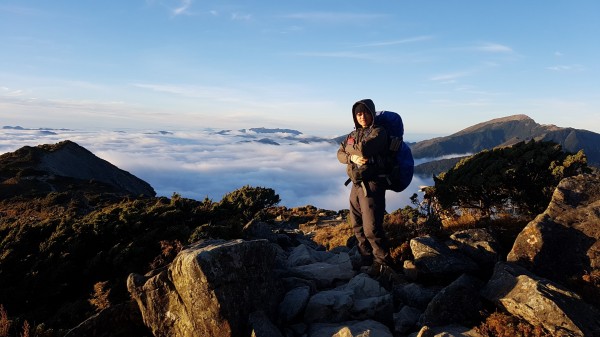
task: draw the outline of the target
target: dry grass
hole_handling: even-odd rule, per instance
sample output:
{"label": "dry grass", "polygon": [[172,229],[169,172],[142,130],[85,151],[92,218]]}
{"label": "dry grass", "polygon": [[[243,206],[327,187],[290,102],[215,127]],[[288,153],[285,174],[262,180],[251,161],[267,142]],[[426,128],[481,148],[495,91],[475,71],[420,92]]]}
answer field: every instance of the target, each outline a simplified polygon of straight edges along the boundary
{"label": "dry grass", "polygon": [[453,232],[466,229],[475,228],[481,217],[471,212],[464,211],[461,215],[457,215],[452,217],[449,217],[442,219],[442,227],[449,232]]}
{"label": "dry grass", "polygon": [[325,247],[329,250],[339,246],[345,246],[350,238],[353,237],[353,232],[350,224],[344,222],[340,224],[335,226],[329,226],[318,228],[314,231],[315,235],[313,239],[316,243]]}
{"label": "dry grass", "polygon": [[150,269],[157,269],[164,266],[168,265],[176,256],[183,248],[183,244],[178,240],[162,240],[159,242],[161,247],[161,251],[160,255],[156,256],[150,264]]}
{"label": "dry grass", "polygon": [[399,266],[400,266],[402,265],[402,261],[413,259],[412,253],[410,247],[410,245],[408,241],[406,241],[400,244],[401,245],[391,247],[390,252],[390,256],[394,262],[395,263]]}
{"label": "dry grass", "polygon": [[496,312],[488,316],[485,322],[484,322],[475,329],[485,337],[552,337],[540,326],[533,326],[526,322],[520,320],[516,317],[501,313]]}
{"label": "dry grass", "polygon": [[97,282],[94,286],[94,293],[92,294],[92,298],[88,300],[91,305],[95,307],[96,311],[98,312],[110,306],[109,296],[110,294],[110,289],[108,286],[108,280],[103,282]]}
{"label": "dry grass", "polygon": [[20,337],[29,337],[30,335],[30,325],[28,321],[25,321],[23,325],[23,329],[21,335],[20,333]]}
{"label": "dry grass", "polygon": [[[8,315],[3,305],[0,303],[0,337],[9,337],[10,329],[13,322],[8,319]],[[19,335],[21,337],[30,337],[31,329],[29,322],[26,319],[23,324],[22,331]]]}
{"label": "dry grass", "polygon": [[8,319],[8,315],[3,305],[1,303],[0,305],[0,337],[7,337],[10,329],[11,323],[12,322]]}

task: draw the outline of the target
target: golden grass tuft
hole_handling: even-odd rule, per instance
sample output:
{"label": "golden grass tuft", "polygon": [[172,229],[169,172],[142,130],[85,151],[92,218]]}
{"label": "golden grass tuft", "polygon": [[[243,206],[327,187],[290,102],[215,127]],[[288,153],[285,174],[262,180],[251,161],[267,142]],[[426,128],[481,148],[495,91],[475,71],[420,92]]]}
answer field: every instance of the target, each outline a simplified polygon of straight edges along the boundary
{"label": "golden grass tuft", "polygon": [[475,228],[480,219],[480,217],[470,212],[463,212],[463,214],[452,217],[442,219],[442,226],[446,231],[454,232],[460,230]]}
{"label": "golden grass tuft", "polygon": [[350,238],[354,235],[350,224],[344,222],[334,226],[326,226],[315,229],[315,235],[313,239],[317,244],[324,246],[328,250],[341,246],[345,246]]}
{"label": "golden grass tuft", "polygon": [[8,318],[8,315],[3,305],[1,303],[0,305],[0,337],[7,337],[12,323]]}
{"label": "golden grass tuft", "polygon": [[494,312],[480,325],[475,330],[485,337],[552,337],[540,326],[534,326],[514,316],[511,316],[504,313]]}
{"label": "golden grass tuft", "polygon": [[91,298],[88,301],[91,305],[95,307],[96,313],[110,306],[110,302],[109,298],[110,294],[110,289],[108,285],[108,281],[104,281],[102,282],[98,282],[94,284],[94,291]]}

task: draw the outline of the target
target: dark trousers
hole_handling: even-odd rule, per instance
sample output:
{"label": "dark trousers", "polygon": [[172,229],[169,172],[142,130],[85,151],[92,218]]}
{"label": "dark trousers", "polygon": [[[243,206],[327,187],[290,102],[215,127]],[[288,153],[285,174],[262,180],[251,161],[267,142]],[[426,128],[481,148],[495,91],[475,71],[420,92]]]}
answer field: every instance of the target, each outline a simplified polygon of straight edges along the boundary
{"label": "dark trousers", "polygon": [[365,183],[367,188],[367,193],[365,196],[365,188],[357,184],[352,185],[350,196],[350,218],[354,233],[358,241],[358,247],[359,251],[363,257],[373,256],[374,261],[385,265],[389,258],[389,253],[387,243],[387,239],[383,227],[383,223],[385,212],[385,188],[380,184],[373,182]]}

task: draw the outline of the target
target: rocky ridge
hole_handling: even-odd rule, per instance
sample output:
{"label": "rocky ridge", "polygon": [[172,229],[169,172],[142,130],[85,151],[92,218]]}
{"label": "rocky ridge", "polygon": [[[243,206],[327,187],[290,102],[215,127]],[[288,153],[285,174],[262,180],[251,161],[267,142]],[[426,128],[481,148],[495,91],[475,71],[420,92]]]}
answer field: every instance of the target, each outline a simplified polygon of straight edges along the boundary
{"label": "rocky ridge", "polygon": [[[513,115],[479,123],[445,137],[439,137],[410,144],[413,155],[416,159],[425,158],[438,158],[446,156],[458,156],[477,153],[483,150],[512,145],[519,142],[532,140],[541,141],[550,141],[560,144],[565,151],[575,153],[583,149],[587,157],[590,166],[600,167],[600,134],[589,131],[567,127],[560,127],[553,125],[545,125],[539,124],[526,115]],[[433,163],[415,168],[415,173],[428,175],[435,174],[445,171],[452,167],[455,161],[448,161],[444,163],[438,163],[437,168]]]}
{"label": "rocky ridge", "polygon": [[[511,247],[501,247],[494,232],[486,228],[472,229],[454,233],[448,240],[429,235],[416,237],[410,241],[411,258],[406,259],[399,274],[367,275],[360,266],[358,253],[351,243],[329,251],[312,241],[311,227],[344,223],[343,215],[318,215],[319,221],[302,228],[281,218],[273,222],[252,221],[244,227],[244,240],[197,241],[186,247],[171,263],[143,275],[131,273],[126,286],[134,301],[109,306],[70,331],[67,336],[129,336],[128,331],[145,329],[157,336],[189,336],[201,334],[215,336],[284,336],[288,337],[341,336],[481,336],[475,328],[485,312],[507,312],[545,330],[552,336],[599,336],[600,263],[596,260],[599,234],[596,228],[600,217],[600,173],[594,173],[565,179],[559,185],[547,210],[528,224]],[[80,188],[107,189],[112,193],[131,195],[130,190],[104,182],[92,182],[108,172],[85,171],[88,164],[78,162],[91,156],[72,142],[23,149],[2,156],[2,187],[23,186],[29,181],[59,189],[71,190]],[[70,166],[77,167],[84,173],[75,177],[68,176]],[[6,220],[17,219],[12,211],[0,214]],[[38,195],[48,193],[52,188],[42,187],[37,190]],[[14,260],[15,267],[25,260]],[[42,151],[47,151],[50,159],[44,157]],[[35,255],[27,255],[26,259],[36,259]]]}
{"label": "rocky ridge", "polygon": [[[432,236],[416,237],[409,242],[413,258],[405,261],[401,273],[372,276],[361,272],[357,248],[341,247],[327,251],[299,230],[277,230],[265,222],[251,221],[244,229],[245,240],[199,242],[186,247],[169,266],[143,275],[131,274],[128,280],[128,288],[140,311],[145,325],[157,336],[195,336],[208,334],[212,336],[302,337],[367,336],[483,336],[474,326],[481,320],[481,312],[495,310],[507,312],[545,330],[550,336],[600,336],[600,313],[597,306],[600,293],[596,287],[581,288],[581,284],[574,281],[599,272],[595,251],[600,241],[596,228],[600,220],[600,174],[596,172],[564,179],[559,185],[547,210],[526,226],[507,255],[503,253],[493,232],[485,228],[464,230],[453,234],[446,242]],[[555,251],[551,244],[563,241],[565,230],[575,239],[585,238],[585,246],[573,240],[567,249]],[[96,317],[69,332],[68,336],[88,335]]]}

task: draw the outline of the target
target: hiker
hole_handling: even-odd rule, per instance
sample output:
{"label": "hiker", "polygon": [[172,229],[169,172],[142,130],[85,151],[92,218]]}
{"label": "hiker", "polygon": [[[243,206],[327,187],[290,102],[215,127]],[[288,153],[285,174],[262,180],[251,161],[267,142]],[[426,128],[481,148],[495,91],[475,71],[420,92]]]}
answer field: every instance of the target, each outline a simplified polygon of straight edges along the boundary
{"label": "hiker", "polygon": [[376,112],[374,102],[370,99],[364,99],[355,103],[352,108],[352,114],[355,126],[355,130],[351,132],[341,144],[337,154],[338,160],[343,164],[347,164],[347,173],[352,184],[349,200],[350,204],[350,219],[354,234],[358,242],[358,248],[361,255],[361,262],[363,266],[370,266],[368,274],[377,274],[383,266],[390,266],[391,262],[387,240],[383,227],[383,223],[385,211],[385,198],[386,184],[385,179],[381,177],[383,168],[380,164],[388,150],[388,136],[386,130],[374,123]]}

